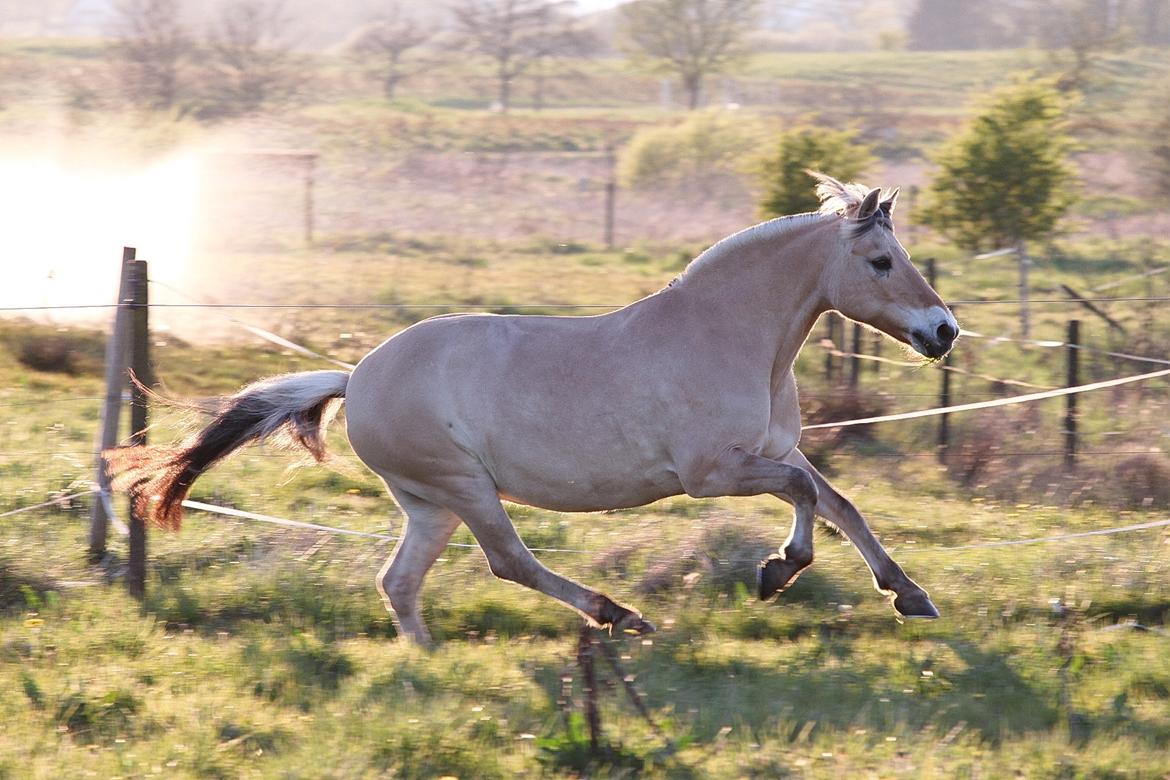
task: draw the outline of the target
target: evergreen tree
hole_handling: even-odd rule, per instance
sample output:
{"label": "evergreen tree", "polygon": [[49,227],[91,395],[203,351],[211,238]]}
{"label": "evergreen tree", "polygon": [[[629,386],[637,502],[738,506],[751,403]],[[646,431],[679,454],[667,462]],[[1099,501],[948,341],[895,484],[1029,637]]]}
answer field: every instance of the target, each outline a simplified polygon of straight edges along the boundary
{"label": "evergreen tree", "polygon": [[765,161],[763,167],[763,183],[766,192],[760,208],[763,216],[781,216],[818,210],[820,204],[807,171],[812,170],[827,174],[845,183],[856,179],[874,162],[870,147],[859,143],[855,133],[850,130],[835,131],[812,127],[798,127],[782,133],[779,138],[776,153]]}
{"label": "evergreen tree", "polygon": [[1074,200],[1075,172],[1068,159],[1074,143],[1066,131],[1065,102],[1049,81],[1027,81],[997,91],[984,109],[934,157],[939,170],[929,188],[921,219],[964,248],[974,250],[999,248],[1048,237]]}
{"label": "evergreen tree", "polygon": [[1075,199],[1076,172],[1068,159],[1074,144],[1066,129],[1064,100],[1051,81],[1025,81],[995,92],[986,108],[935,157],[939,170],[929,187],[919,218],[967,250],[1014,248],[1019,262],[1022,334],[1028,338],[1029,264],[1026,242],[1047,239]]}

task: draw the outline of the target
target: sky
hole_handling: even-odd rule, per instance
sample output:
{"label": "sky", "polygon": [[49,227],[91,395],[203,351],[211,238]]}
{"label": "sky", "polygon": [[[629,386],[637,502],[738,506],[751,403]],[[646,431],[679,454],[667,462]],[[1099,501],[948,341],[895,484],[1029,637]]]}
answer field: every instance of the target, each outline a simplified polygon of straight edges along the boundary
{"label": "sky", "polygon": [[588,13],[610,8],[620,4],[624,0],[576,0],[577,9],[581,13]]}

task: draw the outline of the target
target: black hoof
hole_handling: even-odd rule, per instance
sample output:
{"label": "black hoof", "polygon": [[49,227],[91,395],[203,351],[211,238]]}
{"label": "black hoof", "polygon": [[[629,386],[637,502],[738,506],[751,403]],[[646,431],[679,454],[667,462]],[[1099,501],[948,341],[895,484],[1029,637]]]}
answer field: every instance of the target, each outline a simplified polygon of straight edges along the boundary
{"label": "black hoof", "polygon": [[805,565],[785,558],[777,554],[773,554],[759,564],[757,575],[758,595],[760,600],[765,600],[782,591],[794,582]]}
{"label": "black hoof", "polygon": [[644,620],[641,616],[633,612],[629,612],[628,614],[611,625],[610,630],[610,635],[619,635],[623,634],[634,635],[643,635],[655,633],[656,629],[654,625],[648,621]]}
{"label": "black hoof", "polygon": [[941,615],[924,591],[918,591],[897,595],[893,600],[893,607],[903,619],[936,619]]}

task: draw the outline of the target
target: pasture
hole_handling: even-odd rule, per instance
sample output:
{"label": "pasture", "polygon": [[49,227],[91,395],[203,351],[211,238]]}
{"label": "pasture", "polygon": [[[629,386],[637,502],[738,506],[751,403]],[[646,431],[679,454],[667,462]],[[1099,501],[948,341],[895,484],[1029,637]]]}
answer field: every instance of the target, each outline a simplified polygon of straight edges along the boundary
{"label": "pasture", "polygon": [[[425,581],[422,609],[439,645],[428,653],[399,642],[372,584],[390,544],[189,512],[181,533],[150,533],[147,596],[139,605],[122,588],[125,541],[115,536],[101,565],[85,561],[90,497],[31,513],[4,513],[88,487],[101,400],[103,334],[84,322],[60,326],[36,312],[0,324],[0,778],[49,777],[844,777],[1163,777],[1170,773],[1170,562],[1167,527],[1009,547],[978,546],[1163,520],[1170,504],[1166,383],[1158,379],[1080,396],[1080,457],[1075,472],[1062,466],[1061,400],[951,415],[952,447],[941,463],[935,449],[937,418],[808,433],[805,451],[861,509],[894,557],[930,592],[943,618],[902,624],[871,586],[862,560],[838,536],[818,535],[816,564],[772,604],[753,599],[755,563],[783,540],[792,510],[774,499],[670,499],[641,509],[574,516],[511,506],[520,534],[552,567],[640,609],[660,630],[642,639],[610,639],[663,734],[651,730],[606,672],[600,697],[605,750],[591,754],[575,660],[580,618],[546,598],[493,579],[478,550],[452,546]],[[261,128],[267,141],[321,148],[320,235],[312,248],[299,245],[297,201],[285,170],[253,172],[238,223],[205,216],[197,245],[182,268],[152,255],[153,303],[247,303],[276,309],[153,308],[153,355],[166,393],[185,398],[227,393],[260,376],[326,366],[249,337],[230,316],[349,362],[417,318],[471,306],[501,312],[589,313],[566,304],[619,305],[664,286],[707,242],[754,219],[751,204],[732,188],[710,201],[675,193],[632,193],[616,250],[600,246],[597,198],[605,140],[662,116],[636,105],[573,107],[501,117],[461,114],[458,75],[424,82],[420,105],[368,106],[360,101],[295,106]],[[200,480],[193,497],[223,506],[374,533],[399,533],[402,520],[377,481],[347,450],[341,423],[331,432],[332,464],[289,471],[296,458],[268,448],[247,449]],[[1037,299],[1059,299],[1062,282],[1086,293],[1170,262],[1170,248],[1133,235],[1129,221],[1157,222],[1157,211],[1104,216],[1085,207],[1080,232],[1056,243],[1032,271]],[[828,381],[819,323],[796,368],[808,421],[830,421],[937,406],[941,369],[865,363],[854,391],[844,362]],[[884,156],[882,171],[920,175],[919,151],[962,116],[964,100],[938,98],[937,82],[960,95],[1018,67],[1016,53],[930,59],[937,83],[906,81],[926,63],[867,54],[878,83],[907,83],[911,157]],[[1069,319],[1081,318],[1086,345],[1166,359],[1165,276],[1148,276],[1098,294],[1133,299],[1104,304],[1126,335],[1068,302],[1034,304],[1033,336],[1059,342]],[[966,329],[990,336],[1016,334],[1015,279],[1011,257],[977,261],[915,235],[906,242],[916,258],[937,257],[940,289]],[[954,403],[1025,392],[996,378],[1049,387],[1064,384],[1064,349],[963,337],[952,359]],[[196,126],[127,122],[98,107],[63,117],[72,139],[107,148],[130,136],[156,158],[213,134]],[[748,77],[821,91],[842,114],[857,97],[855,74],[814,55],[764,57]],[[1137,113],[1136,94],[1162,71],[1145,57],[1111,60],[1121,86],[1089,99]],[[85,47],[4,49],[33,84],[62,59],[102,68]],[[52,111],[5,82],[4,134],[27,141]],[[1091,351],[1082,355],[1082,382],[1140,373],[1157,366]],[[1088,161],[1117,158],[1133,140],[1088,128]],[[156,409],[153,441],[181,436],[184,414]],[[594,86],[620,84],[625,77],[597,65]],[[475,139],[503,138],[503,153],[468,146]],[[118,247],[104,248],[112,287]],[[471,170],[465,189],[447,185]],[[882,357],[904,359],[887,341]]]}
{"label": "pasture", "polygon": [[[440,645],[428,654],[400,644],[371,584],[388,544],[190,514],[180,534],[151,533],[148,597],[140,608],[116,583],[122,542],[103,568],[85,565],[86,504],[2,518],[4,704],[0,760],[10,776],[265,775],[313,777],[565,774],[672,776],[997,776],[1019,770],[1026,776],[1160,776],[1165,773],[1169,674],[1165,651],[1166,532],[1158,529],[1019,547],[948,551],[937,548],[1082,531],[1161,517],[1166,498],[1114,495],[1108,477],[1130,451],[1151,450],[1166,393],[1153,386],[1082,402],[1090,449],[1109,450],[1098,458],[1084,456],[1077,484],[1100,493],[1078,498],[1039,480],[1059,478],[1058,404],[972,413],[982,418],[954,421],[961,431],[1036,427],[1022,436],[1005,429],[981,476],[964,485],[933,453],[933,420],[893,423],[810,446],[839,485],[855,499],[908,572],[930,590],[944,618],[902,625],[870,586],[861,560],[837,537],[819,537],[817,564],[773,604],[751,597],[755,560],[781,540],[790,516],[788,507],[767,499],[670,500],[639,510],[572,516],[516,507],[512,513],[527,544],[582,552],[541,554],[555,567],[641,608],[661,629],[646,639],[614,640],[674,748],[648,728],[617,692],[601,697],[609,752],[589,757],[578,679],[568,694],[579,619],[547,599],[492,579],[478,551],[452,547],[423,588],[424,611]],[[99,338],[10,323],[3,334],[10,348],[49,337],[65,338],[79,351],[77,375],[30,370],[12,361],[5,370],[4,509],[16,508],[86,483],[100,388]],[[348,452],[335,430],[336,465],[284,474],[291,458],[271,450],[248,450],[203,478],[196,497],[253,511],[373,532],[400,529],[400,520],[377,483]],[[629,297],[675,272],[658,260],[630,263],[623,252],[557,255],[499,246],[490,260],[467,271],[486,300],[505,300],[546,272],[534,262],[557,263],[565,289],[587,289],[602,276],[610,294]],[[257,375],[317,367],[306,359],[241,342],[212,347],[159,337],[154,354],[167,389],[181,397],[226,392]],[[403,283],[415,300],[438,294],[457,263],[441,246],[401,274],[391,252],[336,251],[336,281],[289,273],[280,299],[362,302],[342,281],[362,277],[374,297],[382,284]],[[835,410],[920,408],[932,405],[938,371],[884,367],[879,379],[863,376],[864,396]],[[394,329],[394,313],[307,310],[287,328],[312,346],[347,358],[338,318],[370,340],[380,317]],[[1006,344],[991,350],[970,339],[981,372],[1049,379],[1060,362]],[[821,381],[823,353],[810,344],[800,367],[806,406],[833,405],[837,397]],[[986,305],[964,322],[977,331],[1011,328],[1012,314]],[[282,252],[234,258],[240,273],[289,258]],[[987,393],[988,383],[960,375],[956,395]],[[176,434],[177,416],[164,414],[154,435],[162,441]],[[995,279],[980,276],[963,289],[993,291]]]}

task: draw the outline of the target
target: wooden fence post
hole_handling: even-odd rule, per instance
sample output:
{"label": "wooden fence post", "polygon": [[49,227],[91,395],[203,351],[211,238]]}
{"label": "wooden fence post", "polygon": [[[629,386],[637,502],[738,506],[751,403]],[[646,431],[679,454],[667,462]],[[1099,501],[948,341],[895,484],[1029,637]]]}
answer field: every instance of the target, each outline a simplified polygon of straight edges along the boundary
{"label": "wooden fence post", "polygon": [[615,243],[615,225],[616,191],[614,146],[609,143],[606,148],[606,158],[608,169],[608,177],[605,187],[604,240],[606,249],[613,250]]}
{"label": "wooden fence post", "polygon": [[1031,262],[1026,250],[1026,246],[1023,241],[1019,241],[1016,246],[1019,276],[1019,288],[1020,308],[1019,312],[1021,331],[1021,337],[1026,340],[1030,338],[1030,287],[1029,274]]}
{"label": "wooden fence post", "polygon": [[861,360],[859,356],[861,352],[862,328],[861,324],[854,322],[853,326],[851,352],[850,373],[849,385],[852,390],[856,390],[859,386],[861,371]]}
{"label": "wooden fence post", "polygon": [[830,345],[825,356],[825,374],[827,384],[831,386],[833,382],[835,370],[835,358],[832,352],[837,349],[836,336],[837,315],[831,312],[826,315],[826,338]]}
{"label": "wooden fence post", "polygon": [[304,201],[303,206],[304,218],[304,241],[306,246],[312,246],[314,233],[314,200],[315,166],[315,155],[305,157],[304,190]]}
{"label": "wooden fence post", "polygon": [[[131,387],[131,443],[137,447],[147,443],[148,401],[144,388],[154,384],[153,372],[149,352],[149,322],[147,262],[135,260],[129,264],[129,363],[136,380]],[[146,563],[146,536],[145,521],[131,505],[129,520],[129,552],[126,582],[129,593],[140,601],[145,595]]]}
{"label": "wooden fence post", "polygon": [[[945,461],[949,446],[949,414],[943,414],[939,415],[937,451],[940,462]],[[940,407],[946,407],[951,405],[951,392],[950,381],[952,372],[948,370],[951,362],[950,353],[942,361],[942,372],[939,402]]]}
{"label": "wooden fence post", "polygon": [[[1064,451],[1064,464],[1066,469],[1071,470],[1076,467],[1077,439],[1077,394],[1066,395],[1066,409],[1064,423],[1065,444]],[[1079,320],[1070,320],[1068,324],[1066,354],[1067,376],[1066,387],[1076,387],[1079,383],[1079,354],[1080,350],[1079,329]]]}
{"label": "wooden fence post", "polygon": [[[948,369],[951,364],[951,356],[949,352],[942,360],[942,373],[940,386],[939,407],[946,407],[951,405],[951,373]],[[937,437],[937,456],[940,462],[945,462],[949,447],[949,414],[941,414],[939,418]],[[926,259],[927,280],[931,287],[937,291],[937,263],[934,257]]]}
{"label": "wooden fence post", "polygon": [[124,247],[121,267],[118,297],[112,329],[106,348],[105,382],[106,390],[96,461],[96,476],[100,493],[95,501],[91,515],[88,556],[91,562],[97,562],[105,555],[109,522],[111,518],[108,510],[110,482],[102,452],[117,443],[122,397],[125,386],[127,319],[126,301],[128,296],[129,268],[136,255],[135,247]]}

